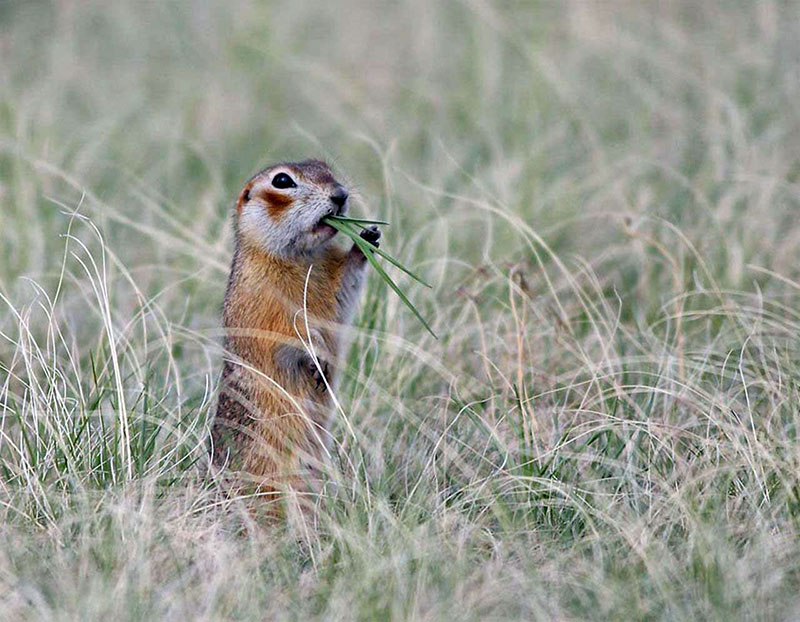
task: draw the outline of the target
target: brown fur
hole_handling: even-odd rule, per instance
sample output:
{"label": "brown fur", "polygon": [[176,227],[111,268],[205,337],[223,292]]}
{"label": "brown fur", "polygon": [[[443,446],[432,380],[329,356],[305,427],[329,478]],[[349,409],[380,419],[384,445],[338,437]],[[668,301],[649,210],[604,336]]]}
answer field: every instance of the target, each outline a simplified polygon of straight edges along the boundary
{"label": "brown fur", "polygon": [[302,176],[306,180],[319,185],[331,184],[336,182],[327,164],[321,160],[309,159],[292,165],[294,170]]}
{"label": "brown fur", "polygon": [[[276,349],[287,344],[303,348],[297,336],[298,332],[307,342],[303,309],[304,287],[308,266],[285,262],[252,249],[238,249],[224,306],[224,323],[228,332],[227,351],[247,364],[249,370],[233,361],[226,363],[223,374],[218,417],[213,429],[214,461],[220,465],[224,463],[255,483],[259,492],[269,494],[288,488],[305,489],[304,479],[313,477],[320,463],[324,462],[324,447],[328,445],[327,418],[332,406],[330,395],[324,387],[318,388],[312,378],[288,373],[275,364]],[[338,353],[338,337],[330,326],[334,319],[336,289],[345,256],[343,252],[332,247],[320,260],[313,262],[306,296],[309,324],[321,334],[325,349],[317,354],[333,361]],[[332,387],[336,380],[336,370],[333,366],[328,373],[328,381]],[[276,281],[275,274],[282,274],[287,277]]]}
{"label": "brown fur", "polygon": [[[324,385],[319,387],[310,373],[297,373],[276,363],[276,354],[281,347],[292,346],[305,351],[298,334],[308,343],[311,330],[318,357],[330,363],[326,376],[330,386],[335,386],[338,373],[335,364],[339,356],[340,338],[336,330],[337,294],[344,269],[353,258],[351,253],[331,244],[310,257],[286,259],[273,255],[240,238],[237,227],[236,247],[224,303],[223,322],[226,329],[226,361],[223,369],[217,417],[212,428],[213,462],[239,474],[240,483],[249,480],[261,494],[272,494],[287,489],[306,489],[309,478],[313,480],[329,446],[327,425],[332,406],[330,394]],[[304,176],[323,183],[336,183],[326,166],[311,160],[300,169]],[[262,191],[258,197],[266,202],[271,217],[277,215],[292,200],[277,192]],[[248,200],[253,184],[251,179],[237,200],[237,214]],[[306,326],[304,307],[309,318]]]}

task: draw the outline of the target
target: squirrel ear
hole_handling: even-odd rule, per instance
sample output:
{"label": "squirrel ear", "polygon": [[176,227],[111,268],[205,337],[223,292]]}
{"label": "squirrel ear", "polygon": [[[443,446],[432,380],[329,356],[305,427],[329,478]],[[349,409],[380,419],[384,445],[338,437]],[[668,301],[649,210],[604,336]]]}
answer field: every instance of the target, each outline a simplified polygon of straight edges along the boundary
{"label": "squirrel ear", "polygon": [[241,211],[243,205],[250,200],[250,195],[251,185],[247,185],[242,191],[237,201],[237,211]]}

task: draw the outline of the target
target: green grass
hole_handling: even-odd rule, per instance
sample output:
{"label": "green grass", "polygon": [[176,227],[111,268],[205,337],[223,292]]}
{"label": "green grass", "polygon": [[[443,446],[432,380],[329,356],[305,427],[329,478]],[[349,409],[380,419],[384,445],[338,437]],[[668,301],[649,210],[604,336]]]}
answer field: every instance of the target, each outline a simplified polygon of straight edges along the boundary
{"label": "green grass", "polygon": [[[55,2],[14,0],[0,4],[0,568],[0,619],[128,619],[791,619],[800,607],[800,314],[800,179],[797,2],[486,2],[475,0],[388,2]],[[375,274],[371,274],[337,400],[334,457],[317,527],[254,528],[242,499],[227,499],[203,472],[205,450],[221,363],[220,309],[232,248],[230,210],[244,180],[271,161],[325,157],[353,191],[354,213],[391,222],[385,238],[396,260],[431,283],[430,291],[400,271],[391,275],[438,337],[437,341]]]}
{"label": "green grass", "polygon": [[360,237],[361,225],[376,224],[389,225],[384,221],[376,221],[343,217],[326,217],[325,221],[347,237],[363,252],[369,264],[386,284],[402,301],[432,336],[436,338],[435,333],[431,330],[430,326],[418,310],[382,267],[375,255],[379,255],[397,268],[404,272],[417,282],[429,288],[432,286],[385,251]]}

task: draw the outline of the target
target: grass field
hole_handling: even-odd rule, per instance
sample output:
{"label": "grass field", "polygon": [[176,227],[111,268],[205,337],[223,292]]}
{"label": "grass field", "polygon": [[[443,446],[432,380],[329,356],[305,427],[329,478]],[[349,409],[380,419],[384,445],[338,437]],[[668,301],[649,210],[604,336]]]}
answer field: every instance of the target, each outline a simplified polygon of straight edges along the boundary
{"label": "grass field", "polygon": [[[445,620],[516,619],[800,619],[800,4],[792,0],[546,1],[430,0],[306,3],[5,0],[0,5],[0,614],[2,620],[273,619]],[[440,337],[435,341],[374,274],[364,299],[335,417],[334,487],[320,504],[319,529],[254,528],[240,500],[229,500],[204,476],[202,465],[221,363],[220,308],[232,248],[230,208],[246,177],[272,161],[323,156],[356,191],[353,213],[389,220],[384,246],[434,284],[432,292],[393,272]]]}

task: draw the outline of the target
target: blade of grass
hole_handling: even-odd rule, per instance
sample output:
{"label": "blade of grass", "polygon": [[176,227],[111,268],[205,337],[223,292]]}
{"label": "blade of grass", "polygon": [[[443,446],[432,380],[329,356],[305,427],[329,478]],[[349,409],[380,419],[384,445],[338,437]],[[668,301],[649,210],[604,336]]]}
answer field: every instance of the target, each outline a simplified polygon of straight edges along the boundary
{"label": "blade of grass", "polygon": [[[370,245],[373,251],[388,261],[393,265],[407,274],[415,280],[428,288],[432,288],[432,286],[418,275],[403,265],[389,254],[377,247]],[[360,232],[349,223],[340,221],[339,217],[333,218],[329,217],[324,220],[355,241],[358,240],[365,241],[360,236]]]}
{"label": "blade of grass", "polygon": [[379,264],[374,256],[376,253],[383,257],[421,283],[430,287],[426,282],[403,266],[386,253],[382,252],[375,246],[361,237],[360,232],[351,222],[344,221],[339,217],[329,217],[323,220],[349,237],[364,254],[368,261],[381,277],[401,299],[434,338],[439,339],[416,308]]}
{"label": "blade of grass", "polygon": [[375,252],[402,270],[407,274],[424,285],[430,286],[386,253],[381,253],[378,248],[360,236],[360,232],[350,223],[337,218],[329,218],[325,219],[332,227],[340,231],[350,238],[361,251],[375,270],[386,283],[400,298],[433,337],[439,339],[417,309],[381,266],[375,258]]}
{"label": "blade of grass", "polygon": [[400,298],[402,302],[406,305],[434,338],[438,340],[438,337],[420,313],[402,291],[385,271],[375,258],[374,253],[374,246],[359,236],[357,239],[353,238],[354,243],[356,243],[374,269],[378,272],[381,277]]}
{"label": "blade of grass", "polygon": [[381,220],[374,220],[354,217],[336,216],[327,217],[332,220],[336,220],[342,222],[348,222],[362,224],[374,224],[390,226],[389,222]]}
{"label": "blade of grass", "polygon": [[405,305],[409,308],[432,336],[436,339],[438,339],[438,337],[416,308],[383,269],[374,257],[374,253],[365,253],[366,257],[373,267],[402,300]]}

